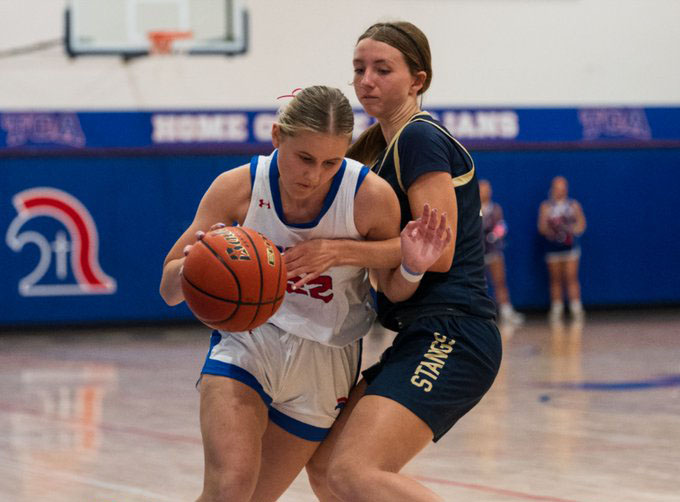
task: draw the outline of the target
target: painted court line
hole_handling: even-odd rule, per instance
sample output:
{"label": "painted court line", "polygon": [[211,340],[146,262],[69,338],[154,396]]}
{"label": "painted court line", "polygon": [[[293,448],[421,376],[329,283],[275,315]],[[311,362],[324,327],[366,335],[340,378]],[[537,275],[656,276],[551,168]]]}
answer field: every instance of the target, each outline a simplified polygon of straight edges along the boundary
{"label": "painted court line", "polygon": [[52,469],[43,469],[32,466],[21,465],[13,460],[12,462],[4,461],[3,469],[12,469],[24,473],[29,473],[42,479],[49,478],[56,478],[65,481],[73,482],[111,491],[115,493],[139,496],[154,502],[180,502],[176,499],[170,498],[164,495],[153,492],[125,484],[106,482],[93,478],[89,477]]}
{"label": "painted court line", "polygon": [[555,497],[530,494],[522,492],[471,483],[465,483],[417,475],[410,476],[423,482],[453,486],[500,495],[526,500],[545,502],[577,502],[577,501]]}
{"label": "painted court line", "polygon": [[169,442],[202,445],[202,439],[198,436],[192,436],[158,431],[131,426],[117,425],[103,422],[83,424],[81,420],[65,418],[21,406],[16,406],[9,403],[4,403],[0,402],[0,412],[30,416],[38,419],[61,423],[66,425],[79,426],[89,429],[97,429],[110,432],[143,436],[163,441]]}
{"label": "painted court line", "polygon": [[594,381],[572,382],[543,383],[543,386],[558,389],[591,391],[631,391],[652,390],[671,387],[680,387],[680,374],[671,374],[647,379],[626,381]]}
{"label": "painted court line", "polygon": [[[480,492],[490,493],[527,501],[548,502],[578,502],[578,501],[548,496],[538,495],[477,484],[460,482],[418,475],[412,475],[412,477],[422,482],[459,487]],[[102,423],[97,424],[88,424],[88,427],[95,428],[105,431],[150,437],[161,441],[201,445],[201,438],[176,434],[172,434],[135,427]],[[32,416],[42,419],[72,424],[78,422],[73,420],[66,420],[56,416],[43,413],[37,410],[14,406],[8,403],[0,403],[0,410],[7,412]],[[93,479],[61,472],[50,471],[50,474],[59,476],[95,486],[117,490],[122,490],[132,494],[137,488],[103,482]],[[152,494],[158,500],[171,500],[157,494]]]}

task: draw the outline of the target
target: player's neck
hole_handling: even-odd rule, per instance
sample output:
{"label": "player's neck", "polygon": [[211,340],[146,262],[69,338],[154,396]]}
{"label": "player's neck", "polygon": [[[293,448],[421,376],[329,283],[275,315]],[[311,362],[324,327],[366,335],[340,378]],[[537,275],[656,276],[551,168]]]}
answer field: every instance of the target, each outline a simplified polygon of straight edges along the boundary
{"label": "player's neck", "polygon": [[407,102],[401,107],[395,110],[387,117],[378,119],[382,132],[387,144],[389,144],[398,131],[411,119],[411,117],[421,111],[417,103],[418,102]]}
{"label": "player's neck", "polygon": [[292,197],[281,186],[281,202],[285,220],[289,223],[297,224],[308,223],[315,220],[321,211],[330,187],[330,181],[326,190],[320,189],[311,194],[310,196],[303,199]]}

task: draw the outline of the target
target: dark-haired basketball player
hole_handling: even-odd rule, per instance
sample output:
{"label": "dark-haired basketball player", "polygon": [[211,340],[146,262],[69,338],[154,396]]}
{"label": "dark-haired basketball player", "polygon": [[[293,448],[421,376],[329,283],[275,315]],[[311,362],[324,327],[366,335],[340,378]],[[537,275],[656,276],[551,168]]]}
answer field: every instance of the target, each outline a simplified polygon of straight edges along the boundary
{"label": "dark-haired basketball player", "polygon": [[[383,354],[380,363],[364,372],[364,379],[357,385],[345,411],[307,468],[316,494],[321,500],[410,502],[439,500],[438,496],[412,478],[398,474],[402,467],[431,441],[436,441],[481,400],[494,381],[501,361],[501,338],[495,323],[495,305],[487,294],[484,270],[480,198],[473,160],[463,146],[435,119],[420,109],[419,96],[428,89],[432,76],[430,49],[424,33],[408,22],[374,24],[358,39],[353,58],[355,92],[365,111],[378,120],[350,149],[347,155],[368,165],[396,191],[401,207],[401,225],[420,215],[425,201],[448,215],[454,239],[423,276],[413,276],[420,286],[407,301],[393,301],[382,292],[378,294],[378,314],[383,325],[398,332],[392,346]],[[340,253],[340,243],[327,242],[325,248],[337,247],[336,258],[376,268],[384,254],[372,251],[373,243],[356,243],[354,254]],[[319,244],[309,242],[287,253],[289,271],[319,273],[305,264],[315,261]],[[382,206],[376,201],[372,210],[383,211]]]}

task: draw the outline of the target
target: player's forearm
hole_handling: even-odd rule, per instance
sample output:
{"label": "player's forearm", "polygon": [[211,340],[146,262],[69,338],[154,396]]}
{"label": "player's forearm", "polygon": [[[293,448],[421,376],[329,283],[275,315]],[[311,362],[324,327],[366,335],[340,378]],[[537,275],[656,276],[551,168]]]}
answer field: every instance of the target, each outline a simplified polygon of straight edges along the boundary
{"label": "player's forearm", "polygon": [[347,265],[377,269],[392,269],[399,266],[401,259],[401,251],[400,238],[396,237],[388,240],[378,241],[360,241],[345,239],[340,239],[335,241],[339,251],[337,254],[340,265]]}
{"label": "player's forearm", "polygon": [[585,230],[586,226],[585,220],[581,220],[576,223],[574,230],[575,235],[579,236],[583,234]]}
{"label": "player's forearm", "polygon": [[407,300],[409,298],[415,293],[420,283],[416,276],[411,277],[411,282],[405,278],[411,274],[406,273],[406,277],[399,266],[397,268],[388,272],[383,275],[384,278],[381,285],[381,288],[383,292],[391,302],[395,303]]}
{"label": "player's forearm", "polygon": [[[455,252],[455,248],[456,247],[451,247],[450,249],[446,251],[439,257],[437,261],[428,268],[428,271],[445,273],[451,269]],[[455,245],[455,237],[453,243]]]}
{"label": "player's forearm", "polygon": [[184,257],[169,261],[164,267],[160,287],[160,294],[164,301],[170,306],[174,306],[182,302],[184,298],[181,286],[181,277],[179,271],[184,261]]}

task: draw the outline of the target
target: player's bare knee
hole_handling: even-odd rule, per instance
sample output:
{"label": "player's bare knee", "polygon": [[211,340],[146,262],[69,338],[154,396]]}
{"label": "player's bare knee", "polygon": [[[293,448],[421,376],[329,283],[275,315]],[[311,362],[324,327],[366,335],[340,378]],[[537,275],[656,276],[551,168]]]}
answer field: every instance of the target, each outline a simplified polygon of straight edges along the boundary
{"label": "player's bare knee", "polygon": [[578,284],[578,272],[576,271],[568,270],[565,275],[566,277],[566,281],[569,286],[574,286],[572,285]]}
{"label": "player's bare knee", "polygon": [[206,481],[203,494],[199,500],[207,502],[240,502],[238,501],[248,502],[255,488],[257,480],[257,473],[252,469],[243,469],[235,468],[212,478]]}
{"label": "player's bare knee", "polygon": [[349,460],[337,460],[330,463],[326,477],[326,481],[330,490],[334,495],[342,500],[355,500],[355,494],[361,490],[364,474],[364,470],[359,467],[356,463]]}
{"label": "player's bare knee", "polygon": [[313,457],[305,467],[311,487],[317,496],[321,492],[328,490],[327,475],[328,470],[327,468],[327,464],[315,461]]}

